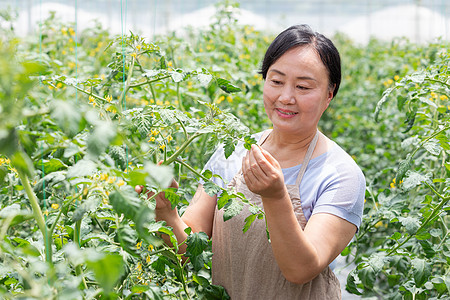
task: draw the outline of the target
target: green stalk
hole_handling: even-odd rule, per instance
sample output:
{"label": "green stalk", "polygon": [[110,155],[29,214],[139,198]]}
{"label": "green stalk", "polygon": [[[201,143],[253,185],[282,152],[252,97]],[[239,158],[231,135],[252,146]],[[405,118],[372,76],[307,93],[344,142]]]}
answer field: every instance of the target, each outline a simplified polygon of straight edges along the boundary
{"label": "green stalk", "polygon": [[124,106],[124,104],[126,93],[130,87],[130,83],[132,75],[135,62],[135,58],[133,57],[132,56],[132,61],[130,66],[129,68],[129,72],[127,76],[127,80],[125,84],[125,86],[120,98],[119,99],[119,103],[121,103],[123,108]]}
{"label": "green stalk", "polygon": [[[446,203],[450,200],[450,197],[445,197],[438,193],[432,186],[427,183],[425,183],[438,197],[442,199],[440,203],[435,207],[434,207],[432,212],[428,217],[417,230],[416,232],[420,232],[431,220],[433,220]],[[392,253],[398,249],[412,238],[415,234],[411,235],[409,235],[404,241],[398,244],[395,248],[388,252],[388,255],[392,254]]]}
{"label": "green stalk", "polygon": [[195,132],[197,133],[194,134],[180,146],[181,147],[166,160],[161,164],[163,165],[168,165],[175,161],[182,152],[192,143],[194,139],[202,135],[202,133]]}
{"label": "green stalk", "polygon": [[185,112],[185,109],[182,103],[182,98],[180,92],[180,85],[178,81],[176,85],[177,87],[177,95],[178,105],[181,111]]}
{"label": "green stalk", "polygon": [[29,181],[28,176],[18,169],[17,172],[27,195],[29,199],[30,203],[32,207],[34,217],[42,234],[44,238],[44,243],[46,255],[46,261],[52,264],[52,249],[51,247],[52,243],[52,239],[50,234],[47,228],[37,197],[33,191]]}

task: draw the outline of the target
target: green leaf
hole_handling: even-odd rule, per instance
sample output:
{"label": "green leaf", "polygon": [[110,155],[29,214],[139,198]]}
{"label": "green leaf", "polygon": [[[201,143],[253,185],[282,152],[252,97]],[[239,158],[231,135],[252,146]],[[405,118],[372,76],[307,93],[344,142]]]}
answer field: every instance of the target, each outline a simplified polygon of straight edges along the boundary
{"label": "green leaf", "polygon": [[109,295],[112,291],[117,282],[124,272],[124,265],[123,260],[121,256],[117,254],[105,254],[100,258],[96,258],[93,260],[88,260],[87,263],[88,268],[93,271],[95,277],[100,286],[102,287],[106,295]]}
{"label": "green leaf", "polygon": [[19,172],[21,172],[25,174],[30,177],[34,176],[35,171],[33,163],[27,154],[21,151],[17,152],[11,156],[10,155],[11,165]]}
{"label": "green leaf", "polygon": [[19,145],[17,133],[15,128],[7,129],[0,128],[0,153],[9,156],[13,155],[19,148]]}
{"label": "green leaf", "polygon": [[67,164],[66,166],[61,160],[56,158],[53,158],[43,163],[42,160],[40,160],[37,167],[40,169],[42,169],[42,167],[45,171],[45,173],[51,173],[63,169],[67,168]]}
{"label": "green leaf", "polygon": [[417,217],[408,216],[406,217],[400,217],[398,218],[399,220],[405,228],[408,233],[412,235],[413,234],[415,234],[417,230],[420,226],[420,223]]}
{"label": "green leaf", "polygon": [[439,155],[442,149],[439,143],[432,141],[428,141],[422,145],[430,154],[437,156]]}
{"label": "green leaf", "polygon": [[407,177],[404,177],[402,185],[401,185],[403,189],[407,191],[412,189],[419,185],[423,182],[429,181],[428,177],[414,171],[412,171],[408,170],[405,175]]}
{"label": "green leaf", "polygon": [[383,106],[385,102],[387,102],[388,99],[390,95],[394,88],[388,88],[383,92],[382,97],[377,104],[375,111],[374,116],[375,121],[378,122],[379,120],[378,118]]}
{"label": "green leaf", "polygon": [[94,130],[89,136],[87,140],[87,148],[88,158],[94,159],[104,153],[107,148],[116,135],[116,131],[114,126],[108,122],[102,122],[96,126]]}
{"label": "green leaf", "polygon": [[227,293],[224,287],[217,285],[208,285],[205,289],[205,299],[218,300],[226,300],[230,299],[230,297]]}
{"label": "green leaf", "polygon": [[173,188],[169,188],[164,190],[165,196],[171,203],[171,208],[174,209],[178,204],[180,200],[180,195],[177,194],[177,189]]}
{"label": "green leaf", "polygon": [[407,171],[410,170],[412,161],[412,157],[410,153],[408,153],[406,158],[400,162],[396,176],[396,182],[398,182],[402,181]]}
{"label": "green leaf", "polygon": [[109,201],[115,210],[120,214],[124,214],[129,219],[133,220],[143,205],[142,201],[138,197],[136,192],[129,186],[127,186],[122,189],[114,191],[109,195]]}
{"label": "green leaf", "polygon": [[225,158],[227,158],[233,153],[235,149],[235,145],[231,139],[227,139],[225,142],[224,149]]}
{"label": "green leaf", "polygon": [[243,231],[244,233],[247,232],[251,225],[255,220],[256,219],[256,215],[254,214],[252,214],[248,216],[245,220],[245,224],[243,228]]}
{"label": "green leaf", "polygon": [[67,178],[81,177],[93,175],[96,171],[97,167],[96,163],[90,160],[87,159],[83,159],[78,161],[75,165],[71,166],[67,171]]}
{"label": "green leaf", "polygon": [[417,287],[421,287],[425,282],[427,282],[431,274],[431,272],[430,265],[423,259],[418,258],[414,258],[411,262],[413,270],[413,274],[415,283],[416,283]]}
{"label": "green leaf", "polygon": [[146,183],[151,186],[156,186],[160,189],[164,189],[169,187],[172,182],[173,178],[173,171],[172,167],[163,165],[158,165],[148,162],[144,166],[144,170],[148,175],[146,178]]}
{"label": "green leaf", "polygon": [[217,194],[221,191],[221,189],[218,185],[213,182],[209,181],[208,181],[203,184],[203,187],[205,191],[209,196],[213,196]]}
{"label": "green leaf", "polygon": [[216,78],[216,81],[220,89],[227,93],[233,93],[241,91],[242,90],[238,87],[230,83],[229,81],[222,78]]}
{"label": "green leaf", "polygon": [[359,280],[356,270],[352,270],[347,277],[346,290],[353,294],[358,295],[362,295],[362,293],[358,290],[356,282]]}
{"label": "green leaf", "polygon": [[136,257],[139,257],[139,252],[137,248],[136,247],[137,241],[138,239],[135,231],[127,224],[120,224],[118,229],[117,230],[118,239],[122,248],[130,254]]}
{"label": "green leaf", "polygon": [[207,248],[209,243],[208,238],[208,236],[203,232],[197,232],[190,234],[187,238],[186,243],[187,247],[186,248],[186,256],[191,257],[196,256],[200,254]]}
{"label": "green leaf", "polygon": [[219,210],[223,208],[228,202],[232,197],[233,196],[230,196],[226,190],[224,191],[223,191],[218,200],[217,205]]}
{"label": "green leaf", "polygon": [[80,109],[74,106],[74,104],[67,101],[63,101],[57,100],[52,103],[51,108],[52,106],[51,116],[59,126],[66,135],[70,137],[74,137],[79,131],[82,117],[80,113]]}
{"label": "green leaf", "polygon": [[237,215],[242,211],[243,207],[243,203],[239,200],[235,198],[234,199],[230,199],[226,205],[224,207],[224,212],[223,217],[224,221],[226,221]]}

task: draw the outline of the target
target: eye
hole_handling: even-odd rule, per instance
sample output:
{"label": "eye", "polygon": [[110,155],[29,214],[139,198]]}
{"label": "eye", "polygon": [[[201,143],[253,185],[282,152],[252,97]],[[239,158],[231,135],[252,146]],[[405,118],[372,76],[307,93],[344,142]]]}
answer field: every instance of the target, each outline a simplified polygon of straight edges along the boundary
{"label": "eye", "polygon": [[298,85],[295,87],[301,90],[308,90],[309,88],[304,86]]}
{"label": "eye", "polygon": [[282,82],[278,80],[272,79],[271,82],[276,85],[278,85],[282,84]]}

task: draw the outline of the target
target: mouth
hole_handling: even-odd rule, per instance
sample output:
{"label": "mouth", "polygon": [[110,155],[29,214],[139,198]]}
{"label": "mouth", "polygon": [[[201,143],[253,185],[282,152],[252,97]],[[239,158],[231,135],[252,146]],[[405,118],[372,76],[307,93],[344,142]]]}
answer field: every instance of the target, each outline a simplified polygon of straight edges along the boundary
{"label": "mouth", "polygon": [[288,116],[292,116],[298,114],[298,112],[291,111],[289,110],[285,110],[280,108],[276,108],[276,111],[281,114],[284,115]]}

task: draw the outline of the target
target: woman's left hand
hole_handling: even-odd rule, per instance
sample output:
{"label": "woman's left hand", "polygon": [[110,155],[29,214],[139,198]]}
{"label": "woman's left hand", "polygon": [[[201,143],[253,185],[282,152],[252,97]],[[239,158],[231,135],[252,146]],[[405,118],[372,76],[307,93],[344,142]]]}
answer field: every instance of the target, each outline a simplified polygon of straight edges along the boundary
{"label": "woman's left hand", "polygon": [[257,145],[252,145],[251,149],[243,159],[242,166],[243,175],[246,183],[250,191],[259,195],[263,198],[280,199],[286,194],[286,188],[284,182],[284,177],[280,166],[277,160],[268,152]]}

